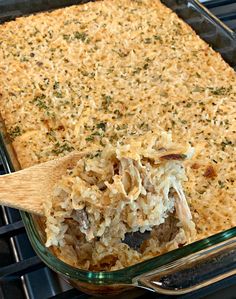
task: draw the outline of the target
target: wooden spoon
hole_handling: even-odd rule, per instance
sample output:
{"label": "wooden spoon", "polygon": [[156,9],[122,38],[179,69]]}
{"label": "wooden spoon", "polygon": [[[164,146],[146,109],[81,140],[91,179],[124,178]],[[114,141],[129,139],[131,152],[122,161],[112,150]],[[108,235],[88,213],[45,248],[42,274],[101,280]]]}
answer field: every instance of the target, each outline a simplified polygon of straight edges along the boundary
{"label": "wooden spoon", "polygon": [[[57,182],[67,171],[75,166],[79,159],[83,157],[85,153],[72,152],[64,157],[36,165],[13,173],[0,176],[0,205],[6,206],[26,211],[35,214],[43,216],[44,214],[43,203],[50,197]],[[139,251],[139,249],[144,240],[148,239],[150,236],[150,232],[139,233],[141,232],[137,232],[133,233],[127,233],[124,241],[123,242],[127,244],[132,248]]]}
{"label": "wooden spoon", "polygon": [[39,215],[44,215],[43,203],[51,196],[55,183],[66,173],[67,169],[73,168],[81,157],[84,156],[84,153],[73,152],[63,157],[36,165],[13,173],[0,176],[0,205],[6,206],[22,210]]}

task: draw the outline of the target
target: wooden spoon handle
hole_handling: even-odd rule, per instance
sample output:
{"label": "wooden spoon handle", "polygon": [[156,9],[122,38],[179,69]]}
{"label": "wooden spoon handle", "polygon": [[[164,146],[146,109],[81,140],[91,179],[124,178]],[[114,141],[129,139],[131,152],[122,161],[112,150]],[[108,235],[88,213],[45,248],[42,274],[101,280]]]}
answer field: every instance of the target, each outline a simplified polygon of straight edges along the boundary
{"label": "wooden spoon handle", "polygon": [[43,205],[42,196],[39,189],[35,188],[37,185],[36,179],[39,180],[39,178],[31,175],[33,174],[26,169],[18,172],[13,173],[0,176],[0,204],[10,207],[22,210],[39,215],[43,215]]}
{"label": "wooden spoon handle", "polygon": [[53,160],[32,166],[14,173],[0,176],[0,204],[30,212],[35,214],[42,215],[44,214],[43,203],[47,201],[52,194],[55,183],[65,174],[68,169],[73,168],[81,157],[85,155],[84,153],[73,152],[64,157]]}

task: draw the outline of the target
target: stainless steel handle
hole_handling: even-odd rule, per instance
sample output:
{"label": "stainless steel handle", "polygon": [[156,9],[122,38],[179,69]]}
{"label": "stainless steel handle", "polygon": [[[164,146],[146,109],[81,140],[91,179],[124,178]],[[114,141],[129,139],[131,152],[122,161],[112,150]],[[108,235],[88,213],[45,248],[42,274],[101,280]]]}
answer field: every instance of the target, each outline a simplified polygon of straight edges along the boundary
{"label": "stainless steel handle", "polygon": [[233,275],[236,274],[236,239],[235,237],[226,241],[210,247],[206,249],[190,255],[168,264],[144,275],[135,278],[134,282],[137,286],[145,288],[159,293],[171,295],[179,295],[191,292],[216,282]]}

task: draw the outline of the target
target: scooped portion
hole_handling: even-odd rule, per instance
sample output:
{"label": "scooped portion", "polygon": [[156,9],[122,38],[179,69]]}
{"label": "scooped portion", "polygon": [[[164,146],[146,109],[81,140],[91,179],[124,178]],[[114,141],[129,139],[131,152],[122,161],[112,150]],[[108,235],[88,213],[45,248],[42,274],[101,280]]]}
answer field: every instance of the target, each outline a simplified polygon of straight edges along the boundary
{"label": "scooped portion", "polygon": [[[193,222],[189,206],[182,187],[182,183],[186,178],[184,167],[185,160],[190,159],[194,152],[192,147],[187,144],[180,147],[173,143],[171,139],[171,134],[164,132],[157,134],[146,135],[121,140],[116,147],[107,144],[102,151],[97,151],[86,155],[78,161],[77,166],[66,174],[55,187],[54,193],[50,200],[45,207],[46,221],[47,246],[53,246],[63,260],[73,265],[92,270],[113,270],[128,266],[166,251],[191,242],[195,237],[195,226]],[[144,241],[138,249],[131,248],[123,242],[127,233],[151,231],[150,238]],[[68,253],[63,259],[63,251]]]}

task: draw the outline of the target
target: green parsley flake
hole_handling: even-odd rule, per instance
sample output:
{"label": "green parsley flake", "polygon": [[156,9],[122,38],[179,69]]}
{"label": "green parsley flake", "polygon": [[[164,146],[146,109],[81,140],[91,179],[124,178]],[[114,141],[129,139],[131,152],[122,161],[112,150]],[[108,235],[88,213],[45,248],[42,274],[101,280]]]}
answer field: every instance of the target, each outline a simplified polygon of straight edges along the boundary
{"label": "green parsley flake", "polygon": [[22,132],[20,127],[18,126],[14,126],[16,127],[11,128],[9,132],[9,135],[11,139],[15,139],[17,137],[22,135]]}

